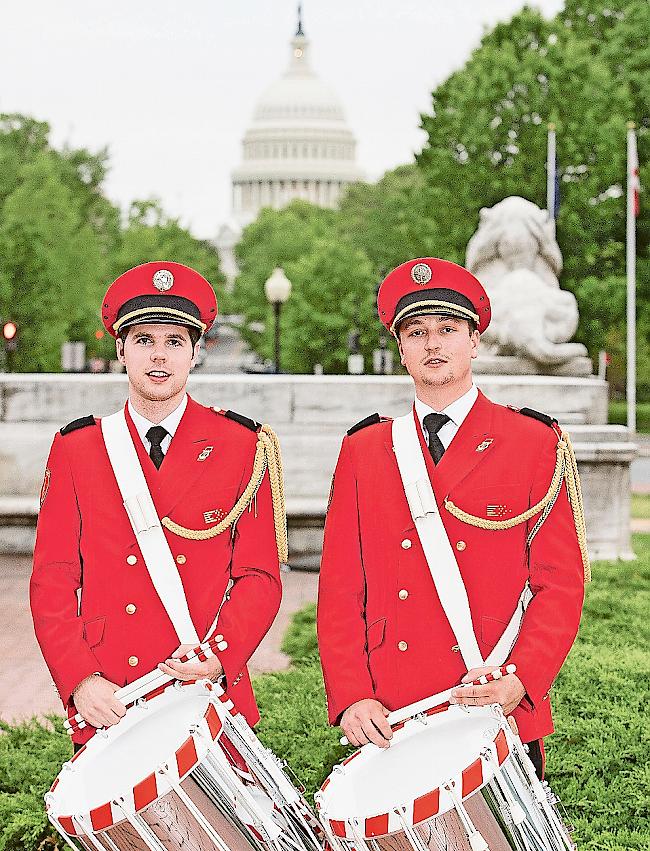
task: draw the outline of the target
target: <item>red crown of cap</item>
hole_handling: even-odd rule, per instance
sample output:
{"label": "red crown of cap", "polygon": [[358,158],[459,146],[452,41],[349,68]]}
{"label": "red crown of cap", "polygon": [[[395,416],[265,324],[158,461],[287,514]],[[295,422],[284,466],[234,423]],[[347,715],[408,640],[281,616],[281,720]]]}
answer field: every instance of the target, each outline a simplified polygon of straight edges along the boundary
{"label": "red crown of cap", "polygon": [[[193,269],[180,263],[168,261],[157,261],[142,264],[127,271],[118,277],[109,287],[102,302],[101,317],[105,328],[112,336],[117,337],[119,330],[114,329],[121,307],[131,300],[143,296],[157,296],[150,305],[141,311],[142,323],[147,323],[147,313],[155,316],[157,304],[167,315],[166,322],[181,325],[197,326],[200,322],[203,332],[207,331],[213,323],[218,313],[217,300],[213,287],[205,278]],[[184,317],[182,310],[174,312],[165,301],[171,297],[185,299],[190,302],[198,309],[199,317]],[[163,320],[154,318],[148,321],[159,322]]]}
{"label": "red crown of cap", "polygon": [[[377,299],[379,319],[391,333],[397,307],[402,298],[413,293],[421,293],[423,302],[419,310],[421,314],[431,299],[427,291],[438,289],[451,290],[467,298],[474,308],[474,312],[478,316],[477,327],[481,334],[488,327],[491,317],[491,308],[488,296],[480,282],[464,268],[452,262],[436,258],[419,258],[405,262],[389,273],[380,286]],[[444,305],[430,306],[432,314],[444,312]],[[412,304],[415,310],[417,301]]]}

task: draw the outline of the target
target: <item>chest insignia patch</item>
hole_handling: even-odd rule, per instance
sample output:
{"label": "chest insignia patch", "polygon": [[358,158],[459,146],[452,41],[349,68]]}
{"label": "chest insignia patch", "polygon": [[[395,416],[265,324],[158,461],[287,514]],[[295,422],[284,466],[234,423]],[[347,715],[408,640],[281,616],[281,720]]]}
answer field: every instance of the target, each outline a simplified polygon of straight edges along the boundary
{"label": "chest insignia patch", "polygon": [[206,446],[197,457],[197,461],[201,462],[206,460],[210,455],[214,448],[213,446]]}
{"label": "chest insignia patch", "polygon": [[492,444],[493,440],[492,438],[490,438],[483,440],[476,448],[475,452],[482,452],[484,451]]}
{"label": "chest insignia patch", "polygon": [[40,506],[42,507],[48,492],[51,479],[51,471],[46,467],[44,478],[41,489],[40,494]]}
{"label": "chest insignia patch", "polygon": [[486,516],[489,518],[500,518],[504,517],[512,512],[510,508],[503,504],[497,504],[495,505],[491,504],[486,506]]}
{"label": "chest insignia patch", "polygon": [[203,516],[205,524],[218,523],[223,519],[225,515],[224,511],[221,509],[215,509],[208,511],[204,512]]}

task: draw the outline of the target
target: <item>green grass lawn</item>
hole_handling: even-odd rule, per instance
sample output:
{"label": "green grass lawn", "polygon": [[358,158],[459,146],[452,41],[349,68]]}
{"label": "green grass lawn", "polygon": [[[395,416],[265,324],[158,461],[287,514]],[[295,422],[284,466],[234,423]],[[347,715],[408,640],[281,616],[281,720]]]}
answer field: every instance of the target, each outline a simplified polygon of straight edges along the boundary
{"label": "green grass lawn", "polygon": [[[627,409],[625,401],[609,401],[608,423],[613,424],[627,425]],[[636,407],[637,433],[650,433],[650,402],[638,402]]]}
{"label": "green grass lawn", "polygon": [[[596,563],[593,567],[594,580],[587,589],[585,609],[580,635],[552,691],[557,732],[547,740],[547,776],[576,828],[575,838],[581,851],[639,851],[650,848],[650,820],[648,812],[648,791],[650,787],[650,730],[647,721],[648,683],[650,679],[650,535],[637,535],[634,539],[637,562]],[[338,744],[339,732],[327,727],[314,627],[314,607],[297,614],[285,640],[285,648],[295,663],[289,671],[259,677],[255,684],[263,719],[258,728],[260,738],[287,761],[306,789],[308,800],[333,767],[349,752]],[[34,721],[20,726],[1,725],[6,735],[0,735],[0,851],[52,851],[57,845],[45,838],[51,835],[43,812],[42,797],[71,748],[58,720],[54,732]]]}

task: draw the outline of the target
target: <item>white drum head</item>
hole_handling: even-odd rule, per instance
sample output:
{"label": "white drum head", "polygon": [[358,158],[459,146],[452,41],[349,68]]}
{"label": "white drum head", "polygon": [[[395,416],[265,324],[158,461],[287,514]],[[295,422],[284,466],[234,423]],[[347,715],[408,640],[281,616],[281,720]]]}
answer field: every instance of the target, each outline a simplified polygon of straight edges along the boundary
{"label": "white drum head", "polygon": [[[397,807],[407,807],[415,801],[456,778],[477,760],[482,750],[493,744],[500,730],[503,716],[492,707],[473,707],[469,712],[457,706],[450,706],[446,711],[429,716],[425,723],[412,719],[395,732],[389,748],[381,749],[373,745],[366,745],[339,769],[335,769],[318,796],[321,813],[331,820],[365,819],[379,814],[390,813]],[[444,807],[441,799],[440,813],[450,808],[450,801]]]}
{"label": "white drum head", "polygon": [[210,701],[210,694],[201,684],[197,683],[179,689],[172,687],[150,701],[130,708],[120,723],[93,737],[74,761],[65,765],[59,776],[59,781],[49,799],[51,811],[53,816],[86,813],[129,792],[162,764],[173,758],[176,751],[188,738],[190,727],[203,717]]}

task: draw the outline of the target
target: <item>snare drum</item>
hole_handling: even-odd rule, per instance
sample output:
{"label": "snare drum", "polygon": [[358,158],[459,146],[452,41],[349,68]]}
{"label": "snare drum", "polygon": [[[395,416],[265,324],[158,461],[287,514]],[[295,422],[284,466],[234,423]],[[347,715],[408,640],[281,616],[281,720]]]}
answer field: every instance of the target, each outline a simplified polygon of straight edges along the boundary
{"label": "snare drum", "polygon": [[117,725],[98,732],[63,768],[45,798],[49,819],[72,847],[96,851],[211,851],[266,851],[323,851],[322,831],[304,799],[283,772],[281,763],[259,740],[219,686],[206,680],[192,683],[176,683],[135,703]]}
{"label": "snare drum", "polygon": [[519,738],[513,734],[499,706],[469,707],[444,704],[394,726],[390,747],[383,750],[369,743],[336,767],[315,797],[319,815],[334,851],[437,851],[445,849],[468,851],[570,851],[576,848],[556,809],[557,801],[546,784],[541,784]]}

